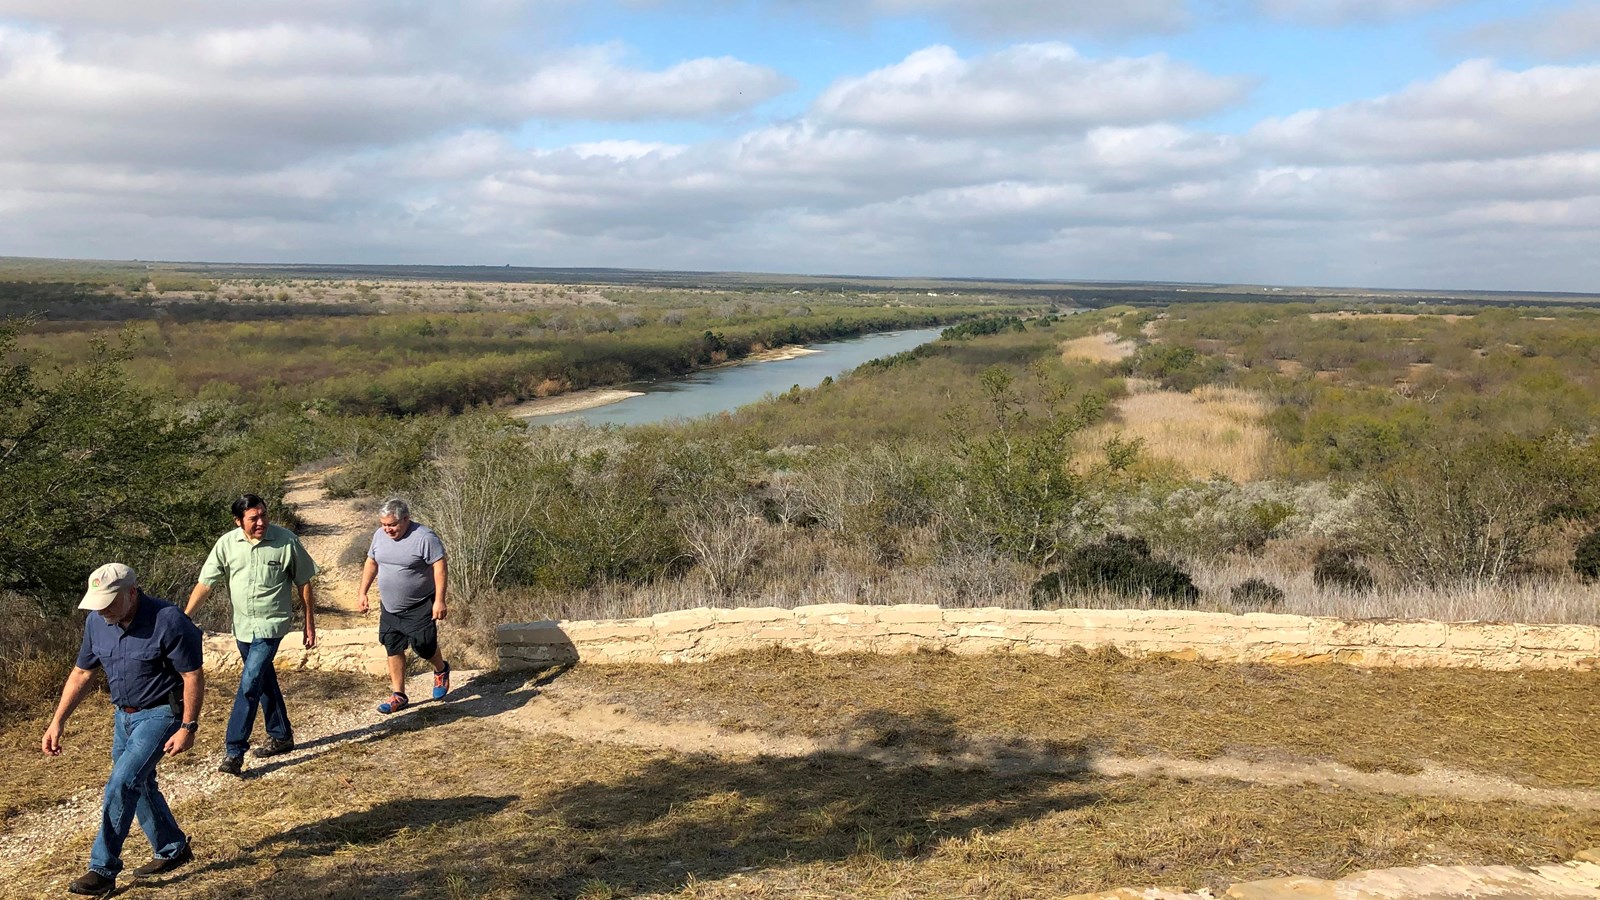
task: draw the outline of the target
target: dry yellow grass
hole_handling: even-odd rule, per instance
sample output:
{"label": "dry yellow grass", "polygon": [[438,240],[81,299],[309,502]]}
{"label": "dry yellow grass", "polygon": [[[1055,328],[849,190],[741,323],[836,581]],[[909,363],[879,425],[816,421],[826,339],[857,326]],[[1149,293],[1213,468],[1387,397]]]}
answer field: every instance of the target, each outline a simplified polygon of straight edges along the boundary
{"label": "dry yellow grass", "polygon": [[1191,393],[1165,391],[1136,392],[1118,402],[1116,409],[1118,421],[1100,426],[1085,433],[1086,445],[1098,447],[1113,436],[1142,439],[1148,456],[1174,463],[1193,477],[1225,476],[1240,483],[1261,477],[1272,438],[1260,422],[1268,410],[1267,403],[1250,391],[1204,386]]}
{"label": "dry yellow grass", "polygon": [[1100,333],[1067,341],[1061,345],[1061,359],[1067,363],[1089,362],[1094,363],[1116,362],[1131,356],[1135,351],[1133,344],[1119,339],[1114,333]]}
{"label": "dry yellow grass", "polygon": [[[823,751],[797,756],[691,753],[531,735],[514,726],[516,717],[545,714],[521,679],[490,679],[448,704],[426,705],[351,744],[331,743],[292,763],[288,777],[249,777],[219,794],[178,802],[176,813],[197,842],[196,862],[128,895],[206,898],[272,897],[565,898],[672,896],[687,898],[1025,898],[1158,883],[1218,889],[1232,882],[1297,873],[1329,878],[1357,869],[1423,864],[1533,864],[1563,860],[1600,840],[1600,813],[1585,809],[1370,793],[1358,789],[1261,785],[1226,779],[1105,777],[1066,768],[1019,775],[959,763],[893,766],[858,753]],[[1589,783],[1595,758],[1594,676],[1550,673],[1524,678],[1508,673],[1368,673],[1334,667],[1292,670],[1127,660],[1108,655],[1067,658],[829,657],[773,652],[736,657],[703,667],[577,667],[544,689],[605,691],[631,708],[677,718],[866,737],[877,748],[908,748],[942,756],[971,736],[1010,739],[1008,761],[1071,760],[1088,748],[1165,749],[1204,756],[1246,748],[1258,759],[1328,753],[1393,770],[1426,757],[1467,758],[1477,767],[1555,783]],[[54,897],[82,870],[92,827],[14,862],[7,897]],[[59,795],[97,788],[106,763],[55,783]],[[335,688],[324,703],[366,706]],[[135,838],[128,861],[143,862],[145,849]]]}

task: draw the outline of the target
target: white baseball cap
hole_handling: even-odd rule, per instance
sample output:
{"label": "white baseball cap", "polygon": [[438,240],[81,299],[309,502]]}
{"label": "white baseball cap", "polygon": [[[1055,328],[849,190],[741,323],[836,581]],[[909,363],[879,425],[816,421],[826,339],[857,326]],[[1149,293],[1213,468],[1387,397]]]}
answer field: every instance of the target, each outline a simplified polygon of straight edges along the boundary
{"label": "white baseball cap", "polygon": [[128,566],[118,563],[109,563],[95,570],[89,578],[87,591],[79,605],[79,609],[94,611],[102,610],[111,605],[122,592],[137,585],[136,573]]}

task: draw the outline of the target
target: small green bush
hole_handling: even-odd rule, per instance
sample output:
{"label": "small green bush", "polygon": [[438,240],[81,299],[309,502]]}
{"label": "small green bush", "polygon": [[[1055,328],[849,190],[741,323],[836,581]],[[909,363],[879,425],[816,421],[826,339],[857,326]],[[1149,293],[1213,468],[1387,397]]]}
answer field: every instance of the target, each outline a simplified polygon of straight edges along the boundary
{"label": "small green bush", "polygon": [[1244,610],[1274,609],[1280,606],[1285,598],[1285,594],[1282,589],[1260,578],[1252,578],[1232,587],[1229,598],[1236,608]]}
{"label": "small green bush", "polygon": [[1587,581],[1600,580],[1600,527],[1586,535],[1577,543],[1571,565],[1575,572]]}
{"label": "small green bush", "polygon": [[1370,570],[1356,561],[1352,552],[1342,548],[1325,548],[1318,551],[1313,564],[1313,582],[1319,588],[1334,587],[1357,591],[1367,591],[1374,587],[1375,579]]}
{"label": "small green bush", "polygon": [[1078,548],[1069,553],[1061,570],[1045,575],[1032,586],[1031,596],[1034,609],[1058,605],[1062,597],[1069,592],[1106,591],[1126,597],[1146,597],[1192,607],[1200,595],[1188,574],[1175,564],[1152,556],[1147,543],[1140,538],[1112,535],[1099,542]]}

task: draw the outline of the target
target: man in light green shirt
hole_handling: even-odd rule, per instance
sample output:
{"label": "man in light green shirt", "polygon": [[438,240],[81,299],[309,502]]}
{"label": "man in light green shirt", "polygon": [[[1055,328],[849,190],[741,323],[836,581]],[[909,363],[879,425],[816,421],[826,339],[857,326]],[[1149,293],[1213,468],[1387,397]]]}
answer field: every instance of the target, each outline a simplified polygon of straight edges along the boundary
{"label": "man in light green shirt", "polygon": [[184,611],[191,616],[215,586],[227,581],[233,610],[233,630],[243,667],[226,734],[226,753],[218,771],[238,776],[242,773],[243,756],[249,747],[258,706],[262,711],[269,742],[254,752],[259,757],[268,757],[294,750],[293,733],[273,663],[279,644],[292,628],[296,595],[303,602],[305,613],[303,638],[306,649],[315,648],[316,638],[312,584],[318,568],[290,530],[269,523],[264,499],[249,493],[232,502],[232,513],[239,527],[223,535],[212,547]]}

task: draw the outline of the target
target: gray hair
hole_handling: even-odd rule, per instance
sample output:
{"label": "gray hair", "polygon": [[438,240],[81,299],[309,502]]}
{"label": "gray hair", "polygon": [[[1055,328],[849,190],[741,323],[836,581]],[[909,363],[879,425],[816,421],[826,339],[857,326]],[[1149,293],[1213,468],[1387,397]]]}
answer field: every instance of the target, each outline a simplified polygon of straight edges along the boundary
{"label": "gray hair", "polygon": [[409,507],[406,501],[397,497],[390,497],[379,507],[379,518],[393,516],[397,519],[410,519]]}

